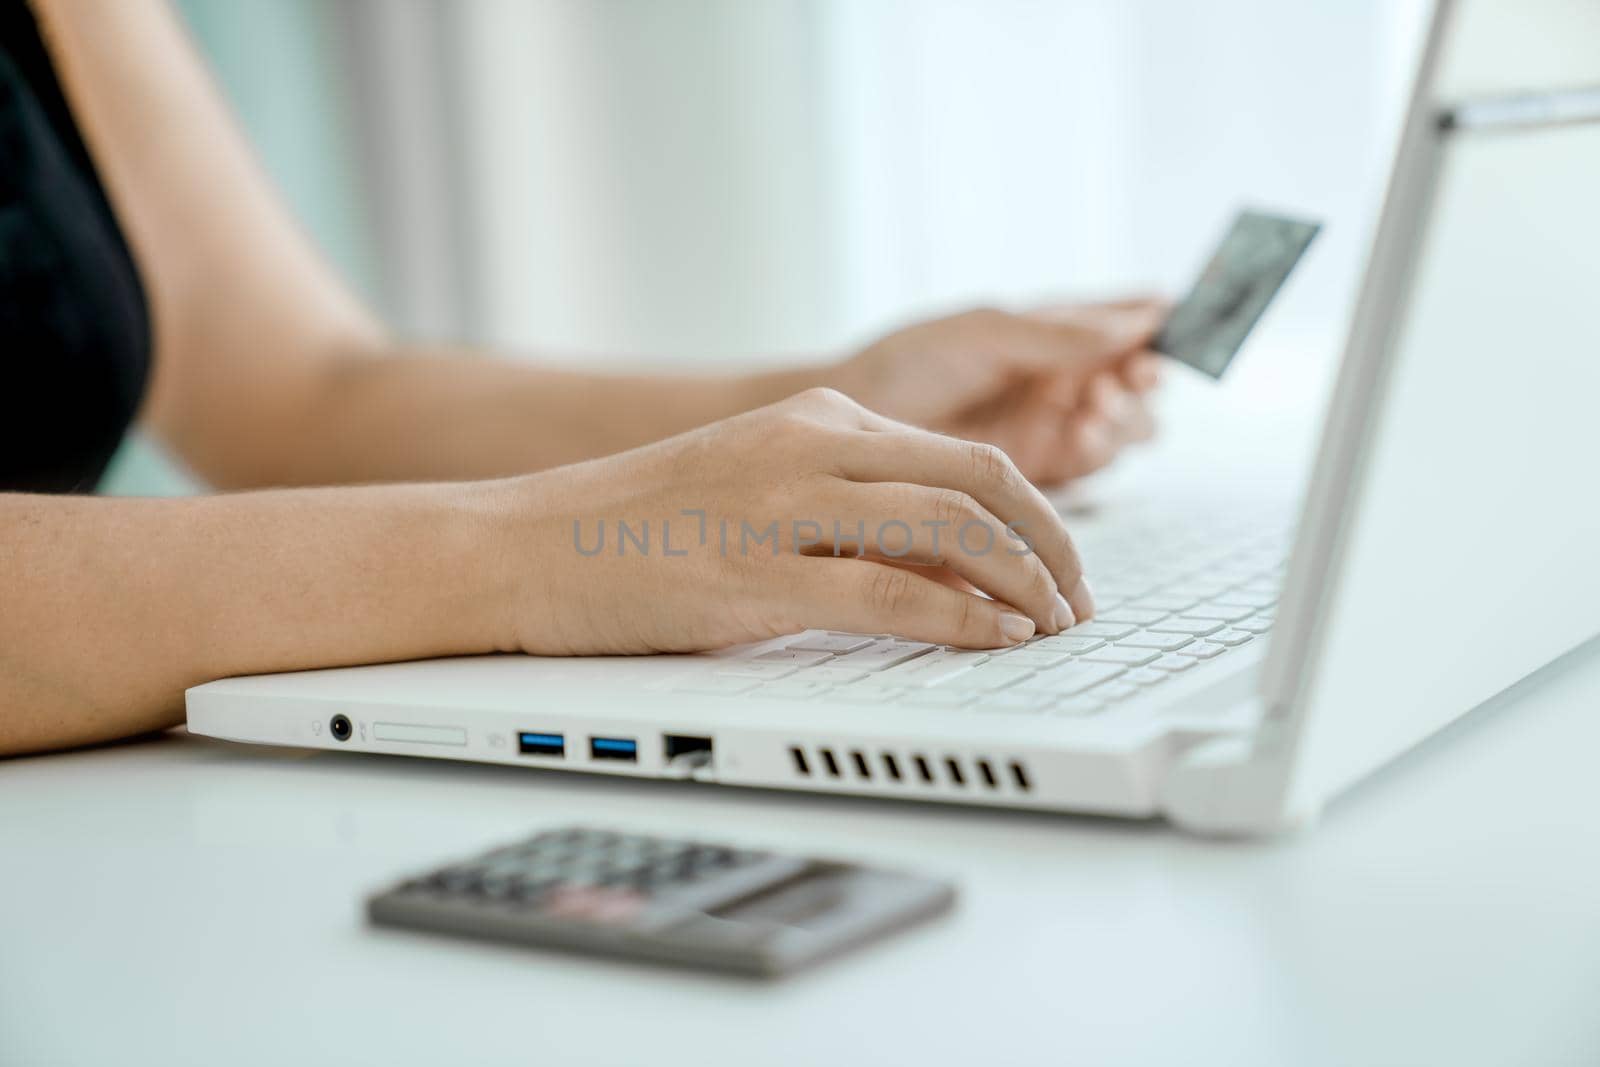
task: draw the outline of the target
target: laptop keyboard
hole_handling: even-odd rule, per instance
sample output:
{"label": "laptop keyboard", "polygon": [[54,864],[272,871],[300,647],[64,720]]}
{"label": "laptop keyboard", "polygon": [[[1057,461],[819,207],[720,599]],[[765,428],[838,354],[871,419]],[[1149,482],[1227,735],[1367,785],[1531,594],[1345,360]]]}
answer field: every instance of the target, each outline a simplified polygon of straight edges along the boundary
{"label": "laptop keyboard", "polygon": [[1098,607],[1096,618],[1056,635],[1038,636],[1014,648],[981,652],[909,641],[889,636],[807,630],[776,650],[754,645],[717,660],[709,670],[676,682],[673,690],[711,695],[882,706],[887,705],[1070,716],[1096,715],[1169,680],[1211,670],[1232,651],[1264,639],[1273,626],[1286,549],[1286,530],[1238,522],[1221,537],[1215,528],[1183,525],[1176,532],[1123,534],[1099,551],[1083,546]]}

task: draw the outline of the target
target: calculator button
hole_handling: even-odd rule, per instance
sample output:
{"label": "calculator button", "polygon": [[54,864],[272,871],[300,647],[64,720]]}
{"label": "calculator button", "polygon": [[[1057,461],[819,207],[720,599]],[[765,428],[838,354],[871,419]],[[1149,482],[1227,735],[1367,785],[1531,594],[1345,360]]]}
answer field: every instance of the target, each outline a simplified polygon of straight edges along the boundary
{"label": "calculator button", "polygon": [[551,892],[539,909],[548,916],[585,921],[607,923],[619,923],[631,918],[641,910],[645,902],[641,895],[628,890],[594,887],[563,886]]}
{"label": "calculator button", "polygon": [[517,883],[511,895],[513,899],[523,902],[530,902],[536,900],[552,889],[561,884],[559,880],[548,878],[537,878],[529,879],[525,878]]}
{"label": "calculator button", "polygon": [[463,892],[470,891],[477,883],[477,876],[473,870],[465,868],[455,868],[442,871],[434,876],[433,880],[438,887],[448,892]]}

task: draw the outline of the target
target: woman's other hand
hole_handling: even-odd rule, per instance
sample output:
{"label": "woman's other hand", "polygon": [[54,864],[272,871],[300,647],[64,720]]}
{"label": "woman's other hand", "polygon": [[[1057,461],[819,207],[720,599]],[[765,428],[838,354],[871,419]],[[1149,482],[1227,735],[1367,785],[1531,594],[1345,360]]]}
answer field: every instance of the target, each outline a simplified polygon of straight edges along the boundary
{"label": "woman's other hand", "polygon": [[1000,446],[1030,480],[1048,487],[1088,474],[1110,463],[1128,445],[1150,439],[1155,427],[1148,400],[1160,377],[1158,357],[1147,348],[1169,309],[1162,300],[1147,298],[1043,310],[1024,315],[986,308],[917,324],[884,337],[838,367],[838,386],[874,410],[908,423]]}
{"label": "woman's other hand", "polygon": [[1092,615],[1093,604],[1074,545],[1056,512],[998,448],[919,430],[877,415],[836,391],[815,388],[778,403],[643,448],[503,483],[508,535],[497,554],[511,566],[509,631],[516,646],[534,654],[617,654],[714,648],[812,628],[879,633],[972,648],[1012,646],[1037,632],[1054,633]]}

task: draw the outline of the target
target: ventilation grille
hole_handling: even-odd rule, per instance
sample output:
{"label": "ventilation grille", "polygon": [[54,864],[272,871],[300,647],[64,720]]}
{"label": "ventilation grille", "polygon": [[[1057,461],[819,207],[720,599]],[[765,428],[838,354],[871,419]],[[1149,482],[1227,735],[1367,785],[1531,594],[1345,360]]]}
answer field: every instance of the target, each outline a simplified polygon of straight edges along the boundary
{"label": "ventilation grille", "polygon": [[808,780],[839,781],[890,788],[938,788],[972,792],[1007,793],[1030,793],[1034,785],[1024,762],[1013,758],[1000,759],[985,755],[859,748],[846,746],[793,744],[787,748],[794,777]]}

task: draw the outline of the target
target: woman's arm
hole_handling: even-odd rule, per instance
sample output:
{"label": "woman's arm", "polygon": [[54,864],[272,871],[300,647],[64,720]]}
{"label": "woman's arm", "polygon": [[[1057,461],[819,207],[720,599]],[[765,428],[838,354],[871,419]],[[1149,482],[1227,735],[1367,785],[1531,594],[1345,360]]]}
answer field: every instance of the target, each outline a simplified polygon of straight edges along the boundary
{"label": "woman's arm", "polygon": [[802,371],[745,377],[662,379],[570,373],[397,345],[314,250],[261,170],[165,0],[34,0],[41,27],[136,255],[152,304],[157,360],[144,420],[204,477],[223,488],[427,478],[470,478],[541,469],[620,450],[760,405],[817,383],[821,373]]}
{"label": "woman's arm", "polygon": [[[877,633],[975,648],[995,648],[1068,627],[1094,610],[1075,550],[1055,511],[1000,452],[890,422],[834,392],[817,390],[633,451],[530,476],[465,483],[267,491],[168,501],[0,495],[0,755],[85,744],[179,723],[185,687],[230,675],[499,651],[560,655],[691,651],[762,639],[811,627]],[[624,523],[650,547],[623,548],[617,524]],[[984,542],[968,525],[988,526],[988,547],[968,554],[961,545]]]}
{"label": "woman's arm", "polygon": [[187,686],[234,674],[488,651],[512,647],[504,528],[508,509],[494,483],[260,492],[181,500],[137,500],[0,494],[0,755],[82,744],[171,726],[182,719],[182,692]]}
{"label": "woman's arm", "polygon": [[[492,359],[481,352],[402,346],[385,351],[389,358],[331,355],[322,384],[306,405],[272,427],[270,437],[236,450],[229,468],[204,470],[218,484],[233,487],[495,477],[542,470],[626,450],[775,401],[817,384],[825,377],[819,370],[800,369],[763,374],[684,377],[584,373]],[[209,454],[230,449],[231,441],[214,440],[189,452]]]}
{"label": "woman's arm", "polygon": [[926,323],[890,336],[849,361],[757,375],[690,378],[607,376],[555,370],[397,344],[315,252],[265,177],[165,0],[32,0],[66,90],[133,247],[152,303],[157,360],[143,419],[203,477],[224,488],[435,478],[471,478],[542,469],[632,447],[820,385],[832,385],[887,414],[1003,445],[1036,480],[1059,481],[1105,463],[1120,445],[1146,435],[1148,419],[1138,399],[1154,382],[1138,349],[1153,326],[1155,305],[1101,308],[1068,322],[991,311]]}

